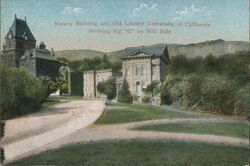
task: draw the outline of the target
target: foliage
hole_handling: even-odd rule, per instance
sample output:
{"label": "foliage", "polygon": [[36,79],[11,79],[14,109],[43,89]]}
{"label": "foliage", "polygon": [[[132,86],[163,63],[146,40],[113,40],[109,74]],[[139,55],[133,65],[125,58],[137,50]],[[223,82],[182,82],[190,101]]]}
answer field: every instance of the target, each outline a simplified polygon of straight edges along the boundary
{"label": "foliage", "polygon": [[234,111],[235,114],[241,114],[245,112],[247,112],[249,117],[250,113],[250,83],[249,83],[244,86],[243,86],[236,91],[235,97],[237,102],[235,103],[234,108],[235,108]]}
{"label": "foliage", "polygon": [[143,92],[148,93],[146,94],[151,94],[153,98],[154,92],[155,87],[156,88],[159,83],[160,82],[151,82],[144,90],[143,88]]}
{"label": "foliage", "polygon": [[201,102],[202,106],[205,106],[205,109],[213,112],[217,112],[227,114],[233,114],[234,104],[235,101],[234,96],[235,85],[233,81],[230,81],[225,77],[218,75],[208,75],[204,80],[203,84],[201,88]]}
{"label": "foliage", "polygon": [[62,63],[66,65],[69,65],[70,61],[67,59],[63,57],[58,57],[57,60]]}
{"label": "foliage", "polygon": [[170,104],[172,101],[177,102],[182,106],[189,108],[221,113],[226,114],[246,114],[250,107],[249,102],[250,98],[249,93],[250,72],[249,68],[250,60],[250,52],[239,52],[235,54],[228,54],[217,57],[210,54],[203,59],[201,58],[188,58],[184,55],[180,55],[172,58],[172,62],[168,67],[168,74],[166,79],[160,88],[162,104]]}
{"label": "foliage", "polygon": [[99,70],[113,68],[111,69],[115,72],[120,72],[122,66],[120,62],[111,63],[108,59],[107,55],[104,55],[102,58],[98,57],[92,58],[94,59],[84,58],[86,59],[70,62],[69,63],[69,67],[70,67],[75,70],[78,71],[97,70]]}
{"label": "foliage", "polygon": [[202,80],[203,82],[203,77],[199,75],[195,74],[190,74],[183,78],[182,82],[180,84],[182,92],[181,101],[180,99],[180,104],[188,108],[192,106],[200,103],[201,90]]}
{"label": "foliage", "polygon": [[97,90],[101,93],[106,95],[109,100],[114,99],[116,96],[116,86],[115,79],[108,79],[108,80],[101,82],[99,82],[97,86]]}
{"label": "foliage", "polygon": [[142,99],[142,103],[151,103],[151,101],[152,97],[148,96],[143,96]]}
{"label": "foliage", "polygon": [[202,60],[204,60],[200,57],[192,58],[191,59],[186,57],[186,55],[178,55],[174,57],[173,58],[172,56],[171,63],[167,68],[168,74],[188,74],[194,72],[198,70],[202,64]]}
{"label": "foliage", "polygon": [[25,70],[24,69],[10,68],[5,67],[1,66],[0,69],[0,82],[1,86],[0,91],[1,89],[0,98],[0,104],[1,118],[5,119],[7,118],[11,118],[20,115],[38,110],[40,108],[41,104],[45,100],[47,96],[47,92],[45,87],[40,79],[34,77]]}
{"label": "foliage", "polygon": [[43,76],[39,78],[42,80],[42,83],[46,89],[46,93],[48,97],[51,93],[52,93],[56,92],[59,88],[59,83],[54,80],[51,78],[47,76]]}
{"label": "foliage", "polygon": [[124,79],[123,84],[121,86],[118,92],[118,102],[127,103],[131,103],[133,102],[133,98],[129,89],[129,86],[125,78]]}
{"label": "foliage", "polygon": [[105,89],[105,82],[103,80],[101,83],[100,81],[97,85],[97,90],[101,93],[103,93]]}

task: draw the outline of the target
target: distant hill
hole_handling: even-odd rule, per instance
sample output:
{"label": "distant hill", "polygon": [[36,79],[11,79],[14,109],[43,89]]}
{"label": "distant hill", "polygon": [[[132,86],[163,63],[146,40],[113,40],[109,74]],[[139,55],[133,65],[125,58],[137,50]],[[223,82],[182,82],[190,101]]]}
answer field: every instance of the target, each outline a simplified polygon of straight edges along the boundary
{"label": "distant hill", "polygon": [[71,61],[81,60],[85,58],[103,57],[105,54],[104,52],[93,50],[85,49],[87,50],[70,50],[56,51],[55,53],[56,57],[63,57]]}
{"label": "distant hill", "polygon": [[[192,57],[201,56],[203,57],[209,54],[213,54],[213,55],[217,56],[229,53],[235,53],[239,51],[249,51],[249,42],[239,41],[225,41],[220,39],[218,40],[209,41],[198,43],[194,43],[183,45],[184,44],[164,44],[162,43],[149,46],[145,46],[143,47],[148,47],[150,49],[156,49],[164,47],[168,45],[168,48],[170,56],[175,56],[179,54],[184,54],[188,57]],[[92,50],[73,50],[57,51],[56,53],[56,57],[63,57],[71,61],[80,60],[86,58],[102,57],[106,54],[109,58],[110,61],[115,62],[119,61],[119,56],[129,51],[134,48],[138,48],[136,47],[127,47],[125,49],[106,53],[104,52]]]}

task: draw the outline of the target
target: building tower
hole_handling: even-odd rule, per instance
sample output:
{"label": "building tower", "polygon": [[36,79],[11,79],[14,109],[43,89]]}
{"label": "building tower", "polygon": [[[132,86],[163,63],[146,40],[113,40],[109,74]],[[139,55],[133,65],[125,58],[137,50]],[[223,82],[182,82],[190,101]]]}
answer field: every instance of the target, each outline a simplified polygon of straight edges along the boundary
{"label": "building tower", "polygon": [[22,19],[17,18],[15,14],[15,18],[14,21],[9,29],[9,30],[5,37],[5,42],[3,46],[2,57],[2,63],[5,65],[14,67],[18,67],[19,65],[19,60],[22,56],[24,54],[25,50],[29,50],[35,48],[36,44],[36,40],[27,24],[26,18],[26,16],[24,20]]}

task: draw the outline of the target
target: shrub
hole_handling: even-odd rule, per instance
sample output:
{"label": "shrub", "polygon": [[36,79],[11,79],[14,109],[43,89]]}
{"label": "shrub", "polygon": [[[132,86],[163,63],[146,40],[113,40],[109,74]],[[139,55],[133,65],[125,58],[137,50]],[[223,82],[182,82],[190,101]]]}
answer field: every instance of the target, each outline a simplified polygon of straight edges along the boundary
{"label": "shrub", "polygon": [[181,100],[180,104],[185,107],[189,108],[200,103],[201,94],[201,90],[202,80],[203,79],[201,75],[193,74],[187,75],[189,76],[184,77],[180,85],[181,90],[182,94]]}
{"label": "shrub", "polygon": [[128,83],[127,82],[125,78],[124,79],[123,83],[119,90],[118,95],[118,102],[128,103],[132,103],[133,102],[133,98],[129,89]]}
{"label": "shrub", "polygon": [[250,113],[250,83],[247,84],[239,89],[237,92],[236,90],[235,97],[237,101],[234,105],[234,112],[236,115],[247,114],[249,115]]}
{"label": "shrub", "polygon": [[60,83],[58,82],[56,81],[58,80],[54,80],[47,76],[42,76],[44,77],[40,77],[41,80],[44,87],[45,87],[47,95],[48,96],[52,93],[56,92],[60,87]]}
{"label": "shrub", "polygon": [[101,93],[106,95],[108,100],[114,99],[116,96],[116,86],[115,79],[109,79],[105,81],[103,81],[98,83],[97,88],[97,90]]}
{"label": "shrub", "polygon": [[220,113],[229,114],[233,114],[234,105],[235,101],[234,95],[233,93],[235,89],[235,85],[234,82],[229,80],[225,77],[215,74],[214,75],[210,75],[204,79],[201,89],[201,103],[202,105],[206,110]]}
{"label": "shrub", "polygon": [[154,95],[154,90],[157,86],[159,83],[160,82],[151,82],[144,90],[143,88],[143,92],[146,92],[144,93],[149,94],[153,97]]}
{"label": "shrub", "polygon": [[149,96],[143,96],[142,99],[142,103],[151,103],[151,97]]}
{"label": "shrub", "polygon": [[97,85],[97,88],[98,92],[103,93],[105,89],[105,82],[103,80],[101,83],[100,81]]}
{"label": "shrub", "polygon": [[47,95],[46,89],[43,85],[41,80],[37,78],[34,77],[26,71],[24,69],[10,68],[5,67],[1,66],[0,69],[0,91],[1,89],[0,98],[0,108],[1,118],[5,119],[13,117],[37,110],[40,108],[42,102],[46,99]]}
{"label": "shrub", "polygon": [[170,104],[174,101],[179,101],[179,98],[181,98],[183,94],[183,93],[179,86],[181,81],[182,81],[182,76],[178,75],[168,75],[166,81],[162,84],[160,88],[160,92],[161,104]]}
{"label": "shrub", "polygon": [[107,79],[109,80],[105,81],[104,85],[104,89],[103,94],[107,95],[107,98],[110,100],[115,98],[116,96],[116,84],[115,79]]}
{"label": "shrub", "polygon": [[172,63],[167,67],[168,74],[188,74],[194,72],[195,72],[201,67],[203,59],[200,57],[191,58],[187,58],[186,55],[178,55],[174,57],[172,57],[171,62]]}

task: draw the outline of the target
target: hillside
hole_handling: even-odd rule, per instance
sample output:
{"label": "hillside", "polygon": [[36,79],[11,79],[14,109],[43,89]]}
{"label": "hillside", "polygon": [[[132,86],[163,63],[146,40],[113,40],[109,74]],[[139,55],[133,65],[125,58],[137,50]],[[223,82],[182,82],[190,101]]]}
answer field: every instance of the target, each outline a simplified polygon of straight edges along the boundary
{"label": "hillside", "polygon": [[87,58],[102,57],[106,54],[104,52],[93,50],[85,49],[87,50],[70,50],[56,51],[55,53],[56,57],[63,57],[71,61],[81,60],[85,58]]}
{"label": "hillside", "polygon": [[[185,45],[180,44],[157,44],[149,46],[144,46],[149,48],[150,49],[156,49],[164,47],[168,45],[169,51],[170,56],[175,56],[179,54],[184,54],[191,58],[192,57],[201,56],[203,57],[209,54],[213,54],[213,55],[217,56],[229,53],[234,53],[240,51],[249,51],[249,42],[237,41],[212,40],[214,41],[209,41],[198,43],[193,43]],[[107,54],[110,60],[110,61],[115,62],[119,61],[119,56],[135,48],[140,48],[138,47],[129,47],[122,50],[115,51],[106,53],[104,52],[92,50],[73,50],[57,51],[56,53],[56,57],[63,57],[71,61],[80,60],[86,58],[102,57],[103,55]]]}

